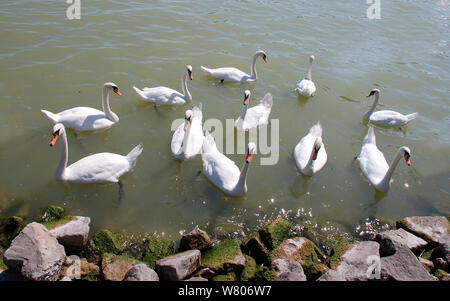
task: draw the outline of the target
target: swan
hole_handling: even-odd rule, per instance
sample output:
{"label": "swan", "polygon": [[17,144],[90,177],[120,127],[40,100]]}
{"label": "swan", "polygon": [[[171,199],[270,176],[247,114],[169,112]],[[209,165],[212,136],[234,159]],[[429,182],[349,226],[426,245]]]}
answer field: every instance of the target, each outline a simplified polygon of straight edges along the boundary
{"label": "swan", "polygon": [[61,157],[54,176],[59,180],[70,182],[85,183],[106,183],[110,182],[115,183],[119,182],[119,178],[124,174],[133,170],[138,157],[142,152],[143,148],[140,144],[133,149],[125,156],[112,153],[99,153],[85,157],[67,167],[68,157],[68,144],[65,127],[62,123],[57,123],[53,128],[53,135],[50,143],[50,147],[54,146],[59,136],[62,140],[61,147]]}
{"label": "swan", "polygon": [[181,160],[185,160],[195,156],[200,153],[201,153],[204,137],[202,129],[202,104],[200,103],[199,107],[195,106],[192,110],[187,110],[185,113],[185,122],[178,127],[174,133],[172,138],[171,145],[171,150],[175,157]]}
{"label": "swan", "polygon": [[404,115],[400,113],[390,110],[383,110],[374,112],[375,109],[378,103],[380,91],[379,89],[372,89],[367,97],[367,98],[375,95],[375,99],[372,106],[370,110],[363,115],[364,119],[376,124],[387,126],[395,126],[397,127],[405,125],[419,116],[420,115],[416,112],[408,115]]}
{"label": "swan", "polygon": [[217,78],[221,80],[221,82],[253,82],[257,80],[256,63],[257,58],[260,57],[267,63],[267,57],[266,53],[262,50],[257,50],[253,57],[251,68],[251,75],[248,74],[236,68],[232,67],[225,67],[213,69],[207,68],[201,65],[201,69],[203,70],[213,77]]}
{"label": "swan", "polygon": [[319,121],[316,124],[312,126],[307,135],[303,137],[295,147],[294,150],[294,155],[296,162],[297,166],[303,174],[311,176],[323,168],[327,161],[327,154],[322,139],[322,127]]}
{"label": "swan", "polygon": [[249,142],[245,162],[241,170],[237,167],[235,163],[217,150],[213,136],[206,132],[202,150],[203,171],[209,180],[226,194],[233,196],[243,196],[247,191],[246,179],[249,166],[252,156],[256,149],[255,143]]}
{"label": "swan", "polygon": [[376,147],[376,139],[373,127],[369,126],[368,132],[363,141],[361,152],[357,160],[362,171],[365,176],[376,189],[383,192],[387,192],[390,188],[391,178],[394,171],[401,157],[403,156],[408,166],[411,166],[410,156],[411,158],[411,152],[409,148],[405,146],[400,147],[397,152],[390,166],[388,164],[382,152]]}
{"label": "swan", "polygon": [[267,93],[264,97],[259,104],[249,109],[248,108],[249,99],[251,94],[249,90],[245,90],[244,95],[243,107],[241,115],[235,122],[235,126],[239,131],[244,131],[263,125],[267,124],[273,103],[273,98],[271,93]]}
{"label": "swan", "polygon": [[103,111],[88,107],[77,107],[60,112],[56,114],[46,110],[41,110],[54,124],[61,123],[67,128],[72,128],[77,132],[97,130],[108,128],[119,121],[119,117],[115,113],[111,111],[109,103],[109,93],[111,90],[115,93],[120,96],[122,95],[118,89],[117,85],[111,82],[108,82],[104,84],[102,91],[102,103]]}
{"label": "swan", "polygon": [[311,76],[312,69],[312,65],[315,58],[315,56],[311,55],[310,58],[310,63],[308,71],[306,77],[298,81],[294,90],[298,92],[300,94],[306,97],[314,96],[314,95],[316,91],[316,87],[313,81],[312,80],[312,74]]}
{"label": "swan", "polygon": [[181,105],[192,101],[192,97],[187,87],[187,76],[191,81],[193,78],[193,73],[191,65],[186,65],[186,69],[183,75],[181,83],[183,94],[180,93],[173,89],[166,87],[162,86],[150,88],[146,87],[141,90],[133,85],[133,88],[142,100],[148,102],[153,102],[156,106],[169,105]]}

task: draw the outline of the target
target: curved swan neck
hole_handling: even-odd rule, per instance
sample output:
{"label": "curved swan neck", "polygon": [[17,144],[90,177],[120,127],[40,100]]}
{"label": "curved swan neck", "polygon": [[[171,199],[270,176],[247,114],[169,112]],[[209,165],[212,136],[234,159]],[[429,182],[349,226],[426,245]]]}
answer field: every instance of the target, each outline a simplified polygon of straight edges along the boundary
{"label": "curved swan neck", "polygon": [[187,87],[187,78],[188,74],[189,73],[185,72],[182,78],[181,84],[183,93],[185,97],[186,101],[192,101],[192,97]]}
{"label": "curved swan neck", "polygon": [[102,105],[103,111],[108,118],[109,119],[114,122],[118,122],[118,118],[116,114],[112,112],[111,108],[110,110],[109,99],[109,87],[105,86],[104,85],[102,92]]}
{"label": "curved swan neck", "polygon": [[256,65],[256,61],[259,55],[259,53],[255,53],[255,55],[253,57],[251,68],[251,78],[257,79]]}
{"label": "curved swan neck", "polygon": [[247,105],[243,105],[241,116],[241,119],[244,120],[248,109],[248,103]]}
{"label": "curved swan neck", "polygon": [[63,131],[60,136],[62,141],[61,146],[61,151],[60,160],[56,170],[55,175],[57,179],[63,179],[64,174],[66,170],[68,159],[68,143],[65,131]]}
{"label": "curved swan neck", "polygon": [[399,162],[402,157],[402,148],[399,148],[393,160],[392,161],[390,166],[386,173],[381,182],[384,182],[389,183],[394,171],[397,166]]}
{"label": "curved swan neck", "polygon": [[309,66],[308,71],[305,78],[309,80],[312,80],[312,69],[313,61],[311,58]]}
{"label": "curved swan neck", "polygon": [[368,118],[371,116],[375,109],[378,103],[379,99],[379,93],[375,93],[375,99],[370,110],[364,115]]}
{"label": "curved swan neck", "polygon": [[187,149],[187,146],[190,134],[191,133],[192,121],[191,121],[188,127],[185,132],[183,139],[182,146],[183,152],[185,153]]}
{"label": "curved swan neck", "polygon": [[241,170],[240,176],[237,185],[236,183],[236,188],[245,192],[246,188],[246,179],[248,170],[250,163],[248,163],[245,161],[243,166]]}

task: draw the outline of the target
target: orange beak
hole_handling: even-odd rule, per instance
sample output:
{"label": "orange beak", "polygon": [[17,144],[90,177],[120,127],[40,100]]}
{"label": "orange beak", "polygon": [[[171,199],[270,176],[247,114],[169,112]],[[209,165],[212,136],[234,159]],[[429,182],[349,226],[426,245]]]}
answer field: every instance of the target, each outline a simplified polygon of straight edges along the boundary
{"label": "orange beak", "polygon": [[263,59],[267,64],[267,57],[263,57]]}
{"label": "orange beak", "polygon": [[243,103],[245,105],[249,104],[248,103],[249,98],[247,97],[245,97]]}
{"label": "orange beak", "polygon": [[252,158],[252,153],[248,153],[246,157],[246,163],[250,163]]}
{"label": "orange beak", "polygon": [[190,80],[193,80],[193,77],[192,72],[188,72]]}
{"label": "orange beak", "polygon": [[411,165],[410,156],[407,154],[405,154],[404,157],[405,160],[407,165],[410,166]]}
{"label": "orange beak", "polygon": [[117,95],[122,96],[122,93],[116,88],[114,88],[114,91]]}
{"label": "orange beak", "polygon": [[50,147],[54,146],[59,136],[59,135],[58,133],[54,133],[52,138],[50,142]]}
{"label": "orange beak", "polygon": [[313,160],[316,160],[317,158],[318,152],[319,150],[314,149],[313,158]]}
{"label": "orange beak", "polygon": [[185,132],[186,131],[190,125],[190,120],[188,120],[190,119],[186,120],[184,127]]}

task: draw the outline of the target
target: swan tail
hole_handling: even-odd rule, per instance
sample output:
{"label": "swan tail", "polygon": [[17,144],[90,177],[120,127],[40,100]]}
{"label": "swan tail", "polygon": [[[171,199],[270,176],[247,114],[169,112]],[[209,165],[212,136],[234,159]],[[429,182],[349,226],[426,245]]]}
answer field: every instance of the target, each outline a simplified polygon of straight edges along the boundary
{"label": "swan tail", "polygon": [[419,114],[420,113],[416,112],[408,115],[406,115],[406,117],[408,121],[408,122],[413,120],[417,118]]}
{"label": "swan tail", "polygon": [[216,143],[215,145],[214,137],[207,131],[205,131],[205,137],[203,142],[202,151],[204,153],[210,152],[211,151],[216,148]]}
{"label": "swan tail", "polygon": [[141,154],[143,150],[143,146],[140,144],[139,144],[129,152],[126,156],[126,158],[129,162],[132,170],[134,169],[138,156],[141,155]]}
{"label": "swan tail", "polygon": [[312,126],[309,132],[309,134],[310,134],[316,137],[321,137],[322,135],[322,127],[320,121],[319,121],[314,125]]}
{"label": "swan tail", "polygon": [[55,114],[49,111],[45,110],[42,109],[41,112],[45,114],[52,122],[56,124],[58,121],[58,116]]}
{"label": "swan tail", "polygon": [[270,108],[272,107],[273,103],[273,97],[270,92],[268,92],[261,101],[261,102],[265,107]]}
{"label": "swan tail", "polygon": [[138,88],[135,86],[133,86],[133,88],[135,91],[140,97],[141,98],[144,100],[147,100],[147,98],[143,91]]}
{"label": "swan tail", "polygon": [[201,120],[202,120],[202,104],[200,101],[199,105],[194,107],[193,110],[193,115]]}
{"label": "swan tail", "polygon": [[364,139],[363,144],[372,144],[376,145],[376,138],[373,126],[369,126],[368,132]]}

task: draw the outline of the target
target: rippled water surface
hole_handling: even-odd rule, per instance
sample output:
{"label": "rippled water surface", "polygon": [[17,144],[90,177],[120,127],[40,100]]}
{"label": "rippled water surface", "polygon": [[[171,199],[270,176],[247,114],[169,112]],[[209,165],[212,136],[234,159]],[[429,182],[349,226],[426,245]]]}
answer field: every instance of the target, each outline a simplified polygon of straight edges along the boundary
{"label": "rippled water surface", "polygon": [[[0,6],[0,205],[1,214],[36,215],[41,207],[51,203],[65,206],[71,214],[91,216],[93,231],[104,227],[128,229],[134,231],[163,232],[174,238],[197,224],[216,233],[231,231],[245,232],[275,215],[282,214],[297,220],[312,219],[337,223],[350,232],[366,217],[393,219],[411,215],[450,214],[450,112],[449,1],[381,1],[381,20],[371,20],[366,17],[366,0],[340,1],[187,1],[82,1],[81,20],[67,20],[65,1],[29,1],[1,1]],[[183,116],[189,105],[155,111],[152,105],[143,104],[131,88],[162,85],[181,90],[180,79],[187,63],[194,67],[194,80],[188,83],[195,104],[202,101],[204,119],[216,118],[222,121],[240,116],[244,89],[252,90],[252,106],[269,91],[275,96],[271,117],[279,120],[279,162],[275,165],[261,166],[260,155],[255,155],[247,177],[248,195],[240,198],[226,197],[198,172],[202,166],[200,155],[182,164],[173,158],[170,147],[172,121]],[[111,96],[111,108],[120,118],[120,122],[107,131],[80,134],[77,138],[69,131],[69,163],[91,154],[105,151],[125,154],[138,143],[143,143],[144,150],[133,173],[123,177],[125,196],[119,204],[117,184],[65,184],[54,179],[54,172],[60,156],[59,147],[50,149],[51,123],[39,110],[43,108],[56,112],[76,106],[101,107],[101,86],[108,81],[116,82],[124,96]],[[390,163],[398,147],[405,145],[412,149],[412,167],[400,163],[394,174],[395,180],[387,194],[378,193],[370,186],[353,160],[359,153],[368,126],[361,117],[370,108],[371,102],[364,97],[374,86],[381,90],[379,109],[391,109],[404,113],[420,112],[420,116],[403,129],[376,128],[377,143]],[[328,164],[311,178],[302,176],[295,164],[292,149],[318,119],[324,127],[323,139],[328,153]],[[199,66],[235,66],[248,72],[253,52],[264,48],[269,62],[257,61],[259,80],[254,84],[218,84],[202,72]],[[310,54],[316,55],[312,75],[318,89],[315,97],[308,100],[291,93],[295,84],[306,72]],[[230,154],[230,158],[240,167],[244,159],[242,154]],[[233,140],[234,134],[232,130],[224,135]]]}

